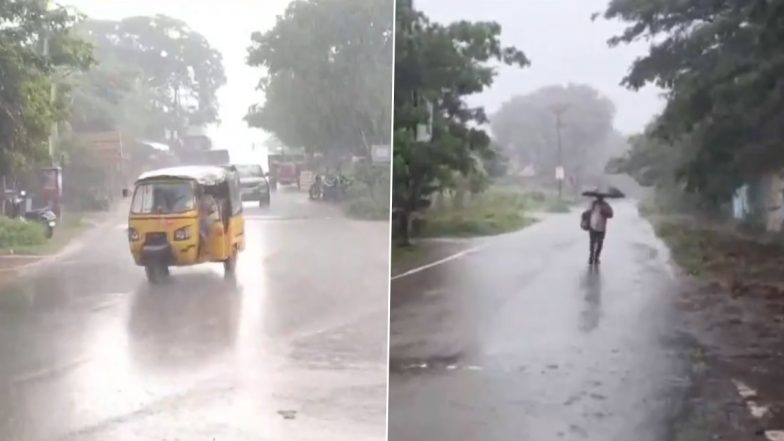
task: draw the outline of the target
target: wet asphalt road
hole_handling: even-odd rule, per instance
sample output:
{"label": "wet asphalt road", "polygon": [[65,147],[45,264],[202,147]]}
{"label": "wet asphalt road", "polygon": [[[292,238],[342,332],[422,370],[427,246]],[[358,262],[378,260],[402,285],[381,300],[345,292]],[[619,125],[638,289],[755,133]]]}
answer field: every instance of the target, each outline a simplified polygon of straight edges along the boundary
{"label": "wet asphalt road", "polygon": [[143,270],[133,265],[127,249],[123,218],[87,233],[83,247],[0,288],[0,440],[345,440],[347,431],[357,440],[383,440],[385,431],[388,258],[388,224],[344,220],[329,206],[309,202],[306,195],[281,190],[273,194],[271,209],[246,205],[247,249],[240,257],[236,284],[224,280],[220,264],[173,270],[167,284],[151,288],[145,280]]}
{"label": "wet asphalt road", "polygon": [[556,215],[517,233],[465,245],[483,247],[461,258],[392,281],[389,433],[392,441],[447,440],[532,440],[649,441],[671,439],[671,426],[686,388],[672,305],[673,283],[667,264],[666,251],[630,202],[616,204],[616,218],[610,223],[601,269],[588,270],[588,238],[579,228],[579,214]]}

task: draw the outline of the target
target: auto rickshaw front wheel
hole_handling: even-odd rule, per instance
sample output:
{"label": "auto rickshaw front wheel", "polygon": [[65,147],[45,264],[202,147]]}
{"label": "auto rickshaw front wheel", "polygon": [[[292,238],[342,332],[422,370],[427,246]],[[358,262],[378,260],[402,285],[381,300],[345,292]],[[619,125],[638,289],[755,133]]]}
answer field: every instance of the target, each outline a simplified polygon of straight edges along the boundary
{"label": "auto rickshaw front wheel", "polygon": [[165,277],[169,275],[169,269],[166,265],[156,264],[149,264],[145,266],[145,271],[147,278],[150,283],[155,284],[162,282]]}
{"label": "auto rickshaw front wheel", "polygon": [[234,249],[229,258],[223,261],[224,267],[225,277],[233,277],[236,272],[236,268],[238,253],[236,249]]}

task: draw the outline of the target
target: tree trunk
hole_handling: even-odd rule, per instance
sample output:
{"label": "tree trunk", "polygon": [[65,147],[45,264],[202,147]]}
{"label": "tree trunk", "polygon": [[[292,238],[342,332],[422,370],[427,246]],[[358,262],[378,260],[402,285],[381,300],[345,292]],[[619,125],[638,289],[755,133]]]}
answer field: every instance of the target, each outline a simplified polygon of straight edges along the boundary
{"label": "tree trunk", "polygon": [[400,210],[397,217],[398,241],[398,246],[411,246],[410,235],[410,226],[411,220],[410,213],[406,210]]}
{"label": "tree trunk", "polygon": [[435,203],[434,205],[436,209],[443,209],[445,206],[445,199],[444,190],[440,188],[438,192],[435,196]]}
{"label": "tree trunk", "polygon": [[465,195],[466,193],[464,189],[460,188],[455,191],[453,202],[453,207],[458,210],[463,208],[465,204],[464,202],[465,200]]}

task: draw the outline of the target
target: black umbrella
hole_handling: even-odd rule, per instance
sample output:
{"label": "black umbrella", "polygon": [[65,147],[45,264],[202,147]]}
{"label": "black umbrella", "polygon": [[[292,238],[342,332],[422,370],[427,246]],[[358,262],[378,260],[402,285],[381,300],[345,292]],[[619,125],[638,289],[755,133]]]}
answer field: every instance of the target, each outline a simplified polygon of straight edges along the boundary
{"label": "black umbrella", "polygon": [[625,194],[617,188],[613,186],[608,186],[603,188],[584,191],[582,193],[583,196],[589,197],[600,198],[598,197],[607,198],[621,198],[625,197]]}

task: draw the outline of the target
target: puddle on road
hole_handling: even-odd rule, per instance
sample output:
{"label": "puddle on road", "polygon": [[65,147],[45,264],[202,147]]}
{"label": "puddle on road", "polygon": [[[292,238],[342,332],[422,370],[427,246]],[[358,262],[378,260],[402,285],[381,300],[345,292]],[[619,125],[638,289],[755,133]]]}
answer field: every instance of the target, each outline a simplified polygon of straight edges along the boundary
{"label": "puddle on road", "polygon": [[389,368],[390,373],[399,374],[409,373],[419,371],[441,371],[454,370],[459,366],[459,362],[464,354],[457,353],[455,354],[429,357],[425,358],[400,358],[390,357]]}

